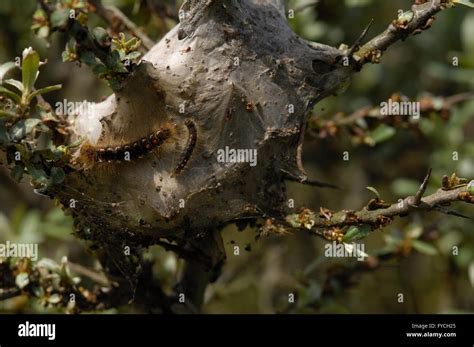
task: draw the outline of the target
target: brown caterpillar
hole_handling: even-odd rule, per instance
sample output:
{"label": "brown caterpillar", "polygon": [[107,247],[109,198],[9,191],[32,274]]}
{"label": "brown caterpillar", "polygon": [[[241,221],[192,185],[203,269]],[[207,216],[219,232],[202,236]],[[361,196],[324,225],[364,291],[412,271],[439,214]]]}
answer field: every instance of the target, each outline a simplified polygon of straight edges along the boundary
{"label": "brown caterpillar", "polygon": [[172,134],[171,128],[161,128],[151,134],[131,143],[118,146],[96,147],[86,144],[81,147],[80,154],[80,161],[84,163],[87,168],[97,163],[107,163],[128,161],[132,161],[143,157],[163,144]]}
{"label": "brown caterpillar", "polygon": [[185,147],[184,151],[181,155],[179,159],[178,163],[174,171],[176,175],[180,174],[185,167],[191,156],[193,152],[196,145],[197,139],[197,131],[196,126],[194,122],[188,119],[184,122],[188,130],[188,138]]}

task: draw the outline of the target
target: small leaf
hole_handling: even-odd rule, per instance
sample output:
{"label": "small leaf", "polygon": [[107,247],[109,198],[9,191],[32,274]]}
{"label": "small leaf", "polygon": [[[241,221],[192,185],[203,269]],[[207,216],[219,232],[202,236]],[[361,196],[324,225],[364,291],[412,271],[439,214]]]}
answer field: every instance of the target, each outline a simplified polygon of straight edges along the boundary
{"label": "small leaf", "polygon": [[69,62],[77,60],[77,45],[76,40],[73,38],[67,42],[65,49],[62,53],[62,61],[65,62]]}
{"label": "small leaf", "polygon": [[27,135],[32,132],[32,131],[41,121],[42,120],[31,118],[30,119],[22,120],[18,121],[11,129],[10,131],[10,135],[13,140],[18,140],[22,139]]}
{"label": "small leaf", "polygon": [[25,168],[23,164],[16,164],[12,169],[10,173],[12,177],[15,181],[20,182],[23,176]]}
{"label": "small leaf", "polygon": [[135,51],[130,53],[125,56],[125,59],[127,59],[131,61],[133,61],[137,59],[141,56],[141,52]]}
{"label": "small leaf", "polygon": [[432,256],[438,254],[438,250],[432,245],[423,241],[417,240],[412,240],[412,247],[420,253],[423,254]]}
{"label": "small leaf", "polygon": [[28,96],[28,103],[35,97],[39,95],[47,93],[58,90],[62,88],[62,86],[63,85],[59,84],[57,85],[56,85],[45,87],[35,91]]}
{"label": "small leaf", "polygon": [[28,273],[22,272],[17,275],[15,279],[15,284],[21,289],[25,288],[29,283],[29,277]]}
{"label": "small leaf", "polygon": [[1,65],[0,66],[0,82],[2,82],[6,74],[17,66],[15,64],[14,62],[8,62]]}
{"label": "small leaf", "polygon": [[37,31],[36,33],[38,37],[43,38],[43,39],[48,37],[50,32],[50,28],[49,27],[45,25],[46,26],[41,26]]}
{"label": "small leaf", "polygon": [[467,191],[470,195],[474,195],[474,180],[471,180],[467,186]]}
{"label": "small leaf", "polygon": [[21,96],[1,86],[0,87],[0,94],[4,94],[5,95],[9,98],[13,100],[14,102],[19,103],[21,102]]}
{"label": "small leaf", "polygon": [[85,52],[81,52],[80,56],[80,60],[86,64],[90,66],[94,66],[97,62],[96,57],[93,52],[87,51],[83,51]]}
{"label": "small leaf", "polygon": [[9,79],[2,82],[5,84],[10,85],[14,87],[19,91],[22,92],[24,91],[24,87],[22,83],[19,81],[13,79]]}
{"label": "small leaf", "polygon": [[94,66],[92,70],[93,70],[93,73],[99,76],[100,76],[107,73],[108,71],[107,67],[105,65],[101,64],[98,64]]}
{"label": "small leaf", "polygon": [[55,184],[59,184],[63,182],[65,178],[65,174],[63,169],[57,167],[53,167],[51,170],[51,175],[52,183]]}
{"label": "small leaf", "polygon": [[380,195],[378,191],[377,192],[376,188],[369,186],[365,188],[367,189],[375,194],[378,199],[380,199]]}
{"label": "small leaf", "polygon": [[104,28],[100,27],[97,27],[93,29],[92,33],[97,42],[102,45],[106,45],[108,40],[109,42],[110,40],[110,38],[107,32]]}
{"label": "small leaf", "polygon": [[61,9],[53,12],[50,17],[51,25],[54,28],[59,28],[64,27],[67,23],[69,19],[69,13],[70,13],[68,9]]}
{"label": "small leaf", "polygon": [[22,74],[22,81],[24,88],[24,92],[27,94],[32,91],[37,77],[40,63],[39,56],[37,52],[30,47],[23,51]]}
{"label": "small leaf", "polygon": [[50,182],[48,175],[46,173],[43,169],[34,167],[33,165],[28,165],[27,167],[27,171],[30,175],[33,182],[39,185],[44,186],[48,186]]}
{"label": "small leaf", "polygon": [[371,228],[370,225],[364,224],[364,225],[357,227],[359,226],[350,226],[346,232],[342,240],[344,243],[348,243],[357,240],[364,238],[371,232]]}

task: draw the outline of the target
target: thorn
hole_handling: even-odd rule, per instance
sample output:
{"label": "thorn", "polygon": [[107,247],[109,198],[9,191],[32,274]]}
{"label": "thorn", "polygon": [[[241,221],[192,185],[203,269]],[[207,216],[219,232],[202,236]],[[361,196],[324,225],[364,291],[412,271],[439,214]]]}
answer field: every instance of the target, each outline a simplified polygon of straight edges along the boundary
{"label": "thorn", "polygon": [[473,219],[456,211],[448,209],[438,205],[434,205],[432,209],[442,213],[466,219]]}
{"label": "thorn", "polygon": [[306,180],[307,180],[307,176],[302,174],[300,173],[302,172],[290,171],[284,169],[280,169],[280,171],[284,173],[285,179],[288,180],[298,182],[302,182]]}
{"label": "thorn", "polygon": [[366,27],[350,49],[349,50],[347,55],[348,57],[352,57],[355,52],[360,48],[360,44],[367,34],[370,28],[374,21],[374,18],[372,18],[368,25]]}
{"label": "thorn", "polygon": [[300,178],[292,176],[287,175],[286,180],[300,183],[306,185],[318,187],[323,188],[328,188],[341,190],[342,188],[336,185],[329,183],[319,181],[315,180],[310,180],[305,177]]}
{"label": "thorn", "polygon": [[430,168],[421,185],[414,198],[413,206],[419,206],[421,203],[429,181],[432,172],[432,168]]}

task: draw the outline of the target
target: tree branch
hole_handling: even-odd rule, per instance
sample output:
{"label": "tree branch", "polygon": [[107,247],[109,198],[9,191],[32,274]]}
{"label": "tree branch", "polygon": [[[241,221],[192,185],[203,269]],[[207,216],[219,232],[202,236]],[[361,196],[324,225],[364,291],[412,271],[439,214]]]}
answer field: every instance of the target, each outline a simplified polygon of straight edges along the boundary
{"label": "tree branch", "polygon": [[386,30],[372,39],[355,52],[353,57],[358,67],[362,67],[365,63],[378,63],[382,54],[389,47],[398,41],[404,40],[411,34],[416,35],[429,28],[434,19],[434,15],[453,4],[451,0],[431,0],[423,3],[419,1],[412,6],[410,11],[405,12],[392,22]]}
{"label": "tree branch", "polygon": [[[418,129],[419,122],[411,121],[413,117],[395,116],[387,114],[382,114],[380,105],[371,106],[367,105],[349,114],[342,112],[338,112],[332,117],[323,118],[319,116],[311,116],[308,121],[308,125],[309,131],[313,136],[321,138],[328,138],[335,137],[340,134],[342,130],[346,130],[356,138],[357,142],[364,143],[370,131],[380,125],[385,124],[396,128],[403,127],[408,127]],[[474,94],[470,93],[462,93],[447,97],[442,97],[426,95],[418,99],[420,106],[420,117],[427,117],[434,113],[438,114],[443,119],[449,119],[451,112],[451,108],[455,105],[462,102],[474,99]],[[407,102],[409,99],[405,96],[395,92],[389,99],[395,102]]]}
{"label": "tree branch", "polygon": [[427,178],[426,178],[416,195],[404,198],[393,204],[388,204],[379,198],[373,199],[362,209],[358,211],[346,210],[335,212],[321,207],[319,215],[307,208],[302,209],[300,213],[288,215],[283,222],[272,219],[268,219],[262,228],[261,235],[277,234],[281,235],[289,233],[291,229],[304,230],[330,240],[335,240],[341,242],[346,230],[342,229],[352,226],[370,225],[372,231],[389,225],[397,216],[405,216],[415,211],[437,211],[449,214],[465,217],[443,207],[457,201],[474,204],[474,196],[468,189],[467,180],[455,178],[451,175],[450,184],[423,198],[419,198],[426,188]]}
{"label": "tree branch", "polygon": [[125,28],[134,36],[141,40],[143,49],[141,50],[144,54],[153,47],[155,43],[150,39],[146,33],[136,26],[134,22],[129,19],[121,10],[114,6],[104,6],[101,0],[88,0],[96,9],[96,13],[106,21],[114,31],[120,31],[121,28]]}

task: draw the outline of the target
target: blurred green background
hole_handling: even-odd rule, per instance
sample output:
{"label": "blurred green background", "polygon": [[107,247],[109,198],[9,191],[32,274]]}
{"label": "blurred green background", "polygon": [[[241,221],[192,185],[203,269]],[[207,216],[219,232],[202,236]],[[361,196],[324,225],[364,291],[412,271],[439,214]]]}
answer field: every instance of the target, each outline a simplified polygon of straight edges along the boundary
{"label": "blurred green background", "polygon": [[[355,259],[329,259],[324,256],[324,241],[304,234],[256,239],[255,229],[249,228],[239,232],[234,225],[223,230],[228,261],[219,280],[207,289],[204,313],[411,313],[474,312],[474,230],[472,221],[433,212],[399,219],[382,232],[375,232],[364,240],[368,254],[396,254],[382,258],[374,269],[361,268]],[[331,182],[345,188],[342,192],[288,183],[288,194],[298,208],[304,206],[317,210],[321,205],[332,210],[359,209],[374,195],[364,187],[375,186],[384,200],[394,202],[399,198],[415,193],[428,168],[434,168],[428,194],[440,186],[442,175],[455,172],[461,177],[474,178],[474,101],[467,101],[454,106],[448,120],[435,114],[420,120],[419,131],[402,128],[371,146],[355,144],[348,134],[323,139],[308,134],[304,149],[304,164],[310,178]],[[376,105],[398,92],[414,100],[426,94],[445,96],[474,91],[474,11],[460,6],[439,14],[431,29],[394,46],[383,56],[381,64],[364,67],[344,94],[328,98],[314,107],[313,114],[322,119],[330,119],[338,112],[351,113],[366,105]],[[72,235],[72,222],[51,200],[33,193],[26,179],[17,185],[2,166],[0,170],[0,242],[38,242],[41,256],[59,260],[66,255],[70,261],[93,268],[99,268],[94,259]],[[42,70],[38,86],[62,83],[64,88],[45,97],[52,104],[65,98],[71,101],[99,101],[110,93],[105,83],[98,81],[87,67],[61,61],[61,52],[66,42],[54,34],[50,43],[36,37],[29,28],[36,5],[34,0],[1,0],[0,5],[0,62],[13,61],[25,47],[33,46],[48,63]],[[412,0],[322,0],[314,6],[306,6],[311,0],[291,0],[287,7],[295,10],[295,18],[288,20],[293,29],[306,39],[336,46],[353,43],[371,19],[375,19],[368,38],[383,31],[396,16],[399,9],[409,9]],[[116,5],[156,41],[177,22],[148,10],[149,1],[116,0],[103,2]],[[181,268],[181,261],[159,247],[153,247],[148,255],[156,260],[156,275],[162,279],[165,289],[170,290]],[[43,312],[42,307],[20,296],[0,303],[0,312]],[[153,1],[168,8],[171,18],[180,6],[172,1]],[[473,207],[459,204],[455,210],[474,217]],[[105,25],[99,18],[90,17],[89,26]],[[288,304],[289,293],[296,294],[296,303]],[[459,57],[459,67],[452,67],[452,57]],[[343,151],[349,151],[350,161],[342,161]],[[132,312],[130,306],[109,312]],[[453,151],[459,152],[459,161],[452,160]],[[459,256],[452,255],[453,246],[459,247]],[[404,294],[404,303],[397,301],[399,293]],[[423,246],[413,247],[415,239]]]}

